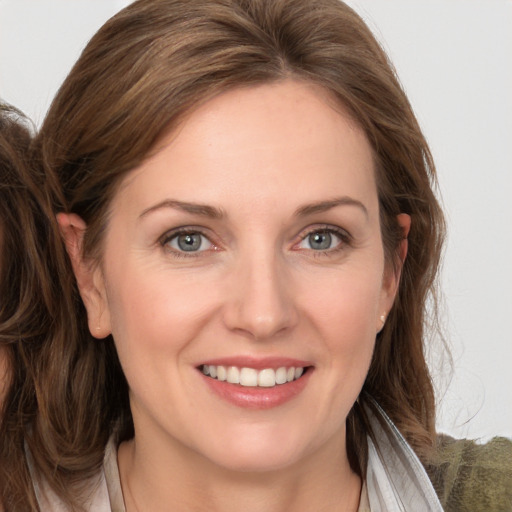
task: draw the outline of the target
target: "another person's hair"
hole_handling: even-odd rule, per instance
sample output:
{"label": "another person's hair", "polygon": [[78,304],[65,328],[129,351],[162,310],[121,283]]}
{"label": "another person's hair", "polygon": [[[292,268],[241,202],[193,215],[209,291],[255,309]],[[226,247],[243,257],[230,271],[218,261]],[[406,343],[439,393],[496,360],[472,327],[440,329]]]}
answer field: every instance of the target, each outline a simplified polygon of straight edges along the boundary
{"label": "another person's hair", "polygon": [[59,253],[60,241],[58,233],[47,220],[54,215],[45,197],[43,177],[34,173],[30,155],[33,132],[33,127],[20,111],[4,103],[0,103],[0,230],[2,252],[0,260],[0,343],[3,370],[2,383],[2,399],[0,405],[0,510],[36,510],[28,467],[25,461],[24,445],[28,429],[36,431],[46,422],[38,413],[39,395],[51,394],[52,382],[48,380],[46,389],[39,387],[37,372],[43,370],[37,363],[41,353],[55,349],[47,339],[54,321],[59,321],[59,300],[60,288],[49,276],[58,276],[61,269],[57,261],[65,262],[63,250]]}
{"label": "another person's hair", "polygon": [[[58,92],[35,143],[55,212],[66,211],[80,215],[88,225],[84,241],[83,256],[99,263],[111,201],[122,179],[154,152],[161,137],[179,125],[194,108],[221,93],[237,88],[293,79],[320,85],[342,106],[363,129],[374,152],[382,237],[388,265],[398,264],[398,245],[403,235],[396,218],[399,213],[408,213],[412,219],[408,251],[396,301],[378,338],[364,390],[381,404],[423,461],[427,461],[435,433],[435,409],[433,387],[425,359],[426,301],[434,292],[444,230],[443,216],[433,191],[437,182],[431,154],[407,99],[386,56],[361,18],[340,0],[138,0],[114,17],[94,36]],[[75,284],[70,280],[62,291],[59,304],[62,310],[75,308],[55,323],[40,360],[31,364],[39,400],[18,411],[32,424],[26,440],[38,468],[61,497],[73,503],[73,483],[93,474],[101,465],[106,442],[118,424],[123,440],[133,435],[127,388],[111,337],[96,341],[88,331],[86,313]],[[352,468],[364,477],[366,462],[366,433],[360,407],[356,403],[347,420],[347,447]]]}

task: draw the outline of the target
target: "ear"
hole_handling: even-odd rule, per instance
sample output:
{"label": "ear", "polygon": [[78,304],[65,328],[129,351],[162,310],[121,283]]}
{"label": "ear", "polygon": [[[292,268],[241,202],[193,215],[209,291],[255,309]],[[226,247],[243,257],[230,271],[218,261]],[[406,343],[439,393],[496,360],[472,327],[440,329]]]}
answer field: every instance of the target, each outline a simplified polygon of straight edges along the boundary
{"label": "ear", "polygon": [[411,219],[410,215],[404,213],[397,215],[397,220],[402,230],[402,239],[399,246],[398,250],[400,261],[400,272],[402,268],[407,256],[408,248],[408,236],[410,231],[411,223]]}
{"label": "ear", "polygon": [[398,291],[402,269],[407,256],[408,248],[408,236],[411,225],[411,217],[407,214],[401,214],[396,217],[402,231],[402,238],[398,247],[398,251],[399,262],[388,262],[385,269],[382,286],[381,305],[377,321],[377,332],[381,331],[384,325],[388,314],[392,307],[396,295]]}
{"label": "ear", "polygon": [[57,220],[77,282],[80,294],[87,311],[89,329],[92,336],[99,339],[107,337],[111,332],[110,317],[103,274],[99,265],[90,260],[85,260],[83,256],[83,241],[87,226],[85,222],[78,215],[70,213],[58,213]]}

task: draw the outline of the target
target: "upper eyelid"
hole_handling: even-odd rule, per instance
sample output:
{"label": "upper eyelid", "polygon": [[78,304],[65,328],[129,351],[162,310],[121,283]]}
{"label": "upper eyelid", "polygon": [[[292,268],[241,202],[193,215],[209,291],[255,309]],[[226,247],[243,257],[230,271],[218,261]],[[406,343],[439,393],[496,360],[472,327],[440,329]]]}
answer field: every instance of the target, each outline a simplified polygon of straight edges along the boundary
{"label": "upper eyelid", "polygon": [[204,228],[193,226],[184,226],[171,229],[162,234],[157,240],[162,243],[167,242],[171,239],[183,234],[200,234],[206,238],[212,243],[211,237]]}
{"label": "upper eyelid", "polygon": [[301,240],[305,239],[308,236],[313,233],[323,231],[331,232],[345,239],[352,239],[351,233],[345,229],[338,226],[323,224],[318,224],[320,225],[310,226],[304,229],[296,236]]}

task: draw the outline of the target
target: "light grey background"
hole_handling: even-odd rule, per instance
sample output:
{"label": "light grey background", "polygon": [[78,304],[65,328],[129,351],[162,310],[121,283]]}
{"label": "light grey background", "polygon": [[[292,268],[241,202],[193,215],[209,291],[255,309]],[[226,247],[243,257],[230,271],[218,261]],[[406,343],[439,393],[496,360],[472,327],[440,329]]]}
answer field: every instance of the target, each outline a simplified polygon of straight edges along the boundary
{"label": "light grey background", "polygon": [[[432,344],[431,356],[439,403],[438,429],[457,436],[487,439],[496,434],[512,436],[512,146],[512,0],[353,0],[349,3],[363,16],[391,56],[431,146],[438,168],[441,191],[448,218],[449,232],[443,275],[446,336],[454,357],[454,373],[451,381],[448,367],[439,365],[440,342]],[[41,122],[52,98],[86,42],[105,20],[130,1],[118,0],[0,0],[0,97],[22,109],[37,123]]]}

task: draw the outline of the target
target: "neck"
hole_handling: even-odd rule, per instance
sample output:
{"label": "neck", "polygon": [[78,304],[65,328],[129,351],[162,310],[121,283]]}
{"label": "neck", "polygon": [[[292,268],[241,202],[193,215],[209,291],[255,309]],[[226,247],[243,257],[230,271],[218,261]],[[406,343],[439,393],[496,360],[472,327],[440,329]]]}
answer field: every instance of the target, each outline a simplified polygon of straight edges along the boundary
{"label": "neck", "polygon": [[357,511],[361,488],[360,479],[351,469],[347,460],[344,439],[332,439],[313,454],[286,468],[262,472],[248,472],[234,471],[219,466],[186,448],[173,449],[171,455],[160,450],[154,451],[141,439],[125,442],[120,447],[118,457],[121,480],[127,512],[135,512],[149,510],[156,512],[173,510],[234,512],[241,510],[248,512],[283,512],[291,510],[298,512],[328,512]]}

